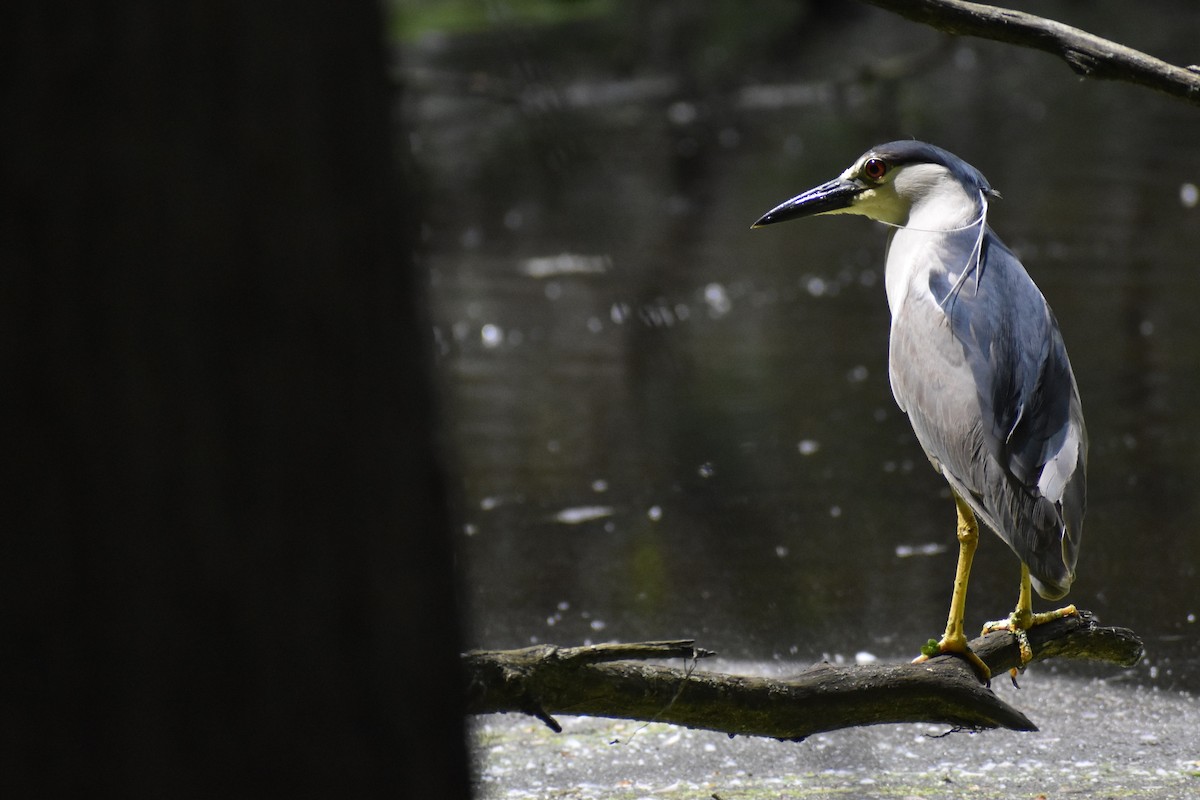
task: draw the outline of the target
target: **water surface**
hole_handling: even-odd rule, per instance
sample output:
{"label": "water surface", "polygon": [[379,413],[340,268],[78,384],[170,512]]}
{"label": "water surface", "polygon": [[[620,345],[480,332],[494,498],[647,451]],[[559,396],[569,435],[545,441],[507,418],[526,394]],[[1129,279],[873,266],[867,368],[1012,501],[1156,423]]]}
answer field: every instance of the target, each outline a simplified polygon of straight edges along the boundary
{"label": "water surface", "polygon": [[[746,20],[728,4],[651,13],[590,5],[585,19],[545,25],[503,18],[484,31],[428,33],[409,42],[400,72],[409,84],[410,144],[429,196],[424,224],[462,568],[472,647],[689,637],[729,657],[806,663],[824,656],[908,656],[943,627],[955,562],[954,506],[892,399],[886,373],[888,315],[881,278],[886,229],[859,218],[811,219],[751,232],[749,224],[779,201],[835,175],[872,143],[910,136],[941,144],[980,168],[1006,199],[993,204],[991,224],[1022,259],[1057,313],[1080,386],[1090,435],[1089,508],[1073,601],[1145,637],[1149,655],[1129,680],[1200,689],[1200,540],[1196,525],[1200,479],[1200,204],[1200,110],[1134,87],[1080,81],[1051,56],[980,41],[950,39],[876,10],[790,4],[774,26],[761,14]],[[1039,8],[1182,63],[1194,63],[1200,10],[1187,3],[1152,18],[1131,8],[1091,10],[1060,2]],[[967,603],[970,626],[1006,614],[1015,602],[1019,564],[998,538],[984,535]]]}

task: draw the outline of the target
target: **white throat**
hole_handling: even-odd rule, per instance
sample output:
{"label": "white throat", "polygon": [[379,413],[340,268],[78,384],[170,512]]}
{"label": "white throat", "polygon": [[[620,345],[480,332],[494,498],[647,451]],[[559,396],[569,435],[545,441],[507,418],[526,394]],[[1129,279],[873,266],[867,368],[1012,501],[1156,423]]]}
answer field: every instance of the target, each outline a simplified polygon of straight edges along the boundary
{"label": "white throat", "polygon": [[974,224],[984,211],[983,200],[979,193],[966,187],[947,168],[934,164],[916,164],[904,168],[897,172],[893,182],[896,195],[910,201],[907,217],[901,224],[908,228],[927,231],[959,229]]}
{"label": "white throat", "polygon": [[[935,165],[914,165],[895,176],[896,196],[914,198],[903,223],[892,223],[898,228],[890,242],[885,273],[885,282],[889,304],[894,314],[906,300],[915,280],[922,285],[928,285],[927,275],[931,270],[945,271],[953,287],[945,297],[928,298],[940,306],[949,301],[973,274],[978,281],[988,204],[986,196],[978,190],[974,194],[942,167]],[[957,259],[963,262],[958,266],[950,266]]]}

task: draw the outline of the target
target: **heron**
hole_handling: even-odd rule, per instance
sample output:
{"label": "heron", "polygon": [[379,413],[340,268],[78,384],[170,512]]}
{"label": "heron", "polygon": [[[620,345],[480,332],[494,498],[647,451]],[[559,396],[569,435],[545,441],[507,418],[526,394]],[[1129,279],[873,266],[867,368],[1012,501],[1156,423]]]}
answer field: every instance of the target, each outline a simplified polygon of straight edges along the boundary
{"label": "heron", "polygon": [[940,640],[930,639],[916,662],[944,653],[962,655],[987,683],[991,671],[969,647],[963,623],[968,580],[982,522],[1010,547],[1021,562],[1017,607],[1008,618],[985,624],[983,633],[1007,629],[1018,639],[1022,669],[1033,657],[1027,633],[1033,626],[1076,613],[1074,605],[1034,614],[1031,588],[1048,601],[1065,597],[1075,578],[1086,503],[1087,438],[1079,393],[1057,320],[1025,268],[988,225],[989,201],[999,196],[980,171],[945,149],[910,139],[870,148],[836,178],[783,202],[758,219],[753,228],[813,215],[856,214],[891,226],[885,258],[885,288],[890,311],[889,378],[895,401],[907,417],[932,467],[948,481],[957,511],[958,560],[946,630]]}

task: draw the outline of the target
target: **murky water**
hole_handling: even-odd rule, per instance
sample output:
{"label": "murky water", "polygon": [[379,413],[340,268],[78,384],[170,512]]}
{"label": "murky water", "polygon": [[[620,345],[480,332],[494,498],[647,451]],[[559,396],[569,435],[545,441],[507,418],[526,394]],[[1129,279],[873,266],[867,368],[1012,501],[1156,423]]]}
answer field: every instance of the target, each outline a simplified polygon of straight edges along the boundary
{"label": "murky water", "polygon": [[[936,800],[1078,797],[1177,800],[1196,798],[1200,773],[1195,731],[1200,724],[1200,703],[1195,696],[1093,679],[1071,679],[1040,674],[1027,676],[1020,691],[996,684],[999,695],[1034,715],[1040,729],[1036,734],[999,731],[947,734],[948,726],[925,724],[871,726],[816,735],[800,743],[738,737],[659,724],[589,718],[560,717],[564,732],[556,734],[531,717],[491,715],[473,719],[471,740],[476,761],[475,789],[477,798],[515,800],[550,797],[688,800],[712,797],[820,798],[839,797],[872,800],[921,797]],[[754,665],[732,664],[720,668],[739,674],[754,670]]]}
{"label": "murky water", "polygon": [[[974,40],[951,40],[873,9],[824,15],[793,10],[778,27],[681,6],[666,16],[608,14],[556,26],[498,24],[485,33],[428,35],[409,44],[404,68],[414,129],[411,143],[429,193],[425,226],[462,564],[473,646],[689,637],[732,658],[808,662],[826,655],[907,656],[943,626],[955,561],[953,505],[892,399],[886,373],[888,313],[881,280],[885,229],[858,218],[812,219],[751,232],[750,223],[774,204],[839,172],[870,144],[911,135],[942,145],[977,165],[1006,198],[992,206],[992,227],[1017,251],[1057,312],[1079,383],[1091,438],[1088,515],[1073,602],[1144,636],[1149,654],[1133,680],[1200,689],[1200,203],[1200,110],[1132,87],[1079,81],[1052,57]],[[1043,10],[1186,64],[1199,60],[1200,10],[1187,3],[1154,18],[1125,9],[1083,19],[1077,4],[1040,4]],[[1006,614],[1016,597],[1018,563],[998,538],[987,535],[978,553],[967,611],[971,625]]]}

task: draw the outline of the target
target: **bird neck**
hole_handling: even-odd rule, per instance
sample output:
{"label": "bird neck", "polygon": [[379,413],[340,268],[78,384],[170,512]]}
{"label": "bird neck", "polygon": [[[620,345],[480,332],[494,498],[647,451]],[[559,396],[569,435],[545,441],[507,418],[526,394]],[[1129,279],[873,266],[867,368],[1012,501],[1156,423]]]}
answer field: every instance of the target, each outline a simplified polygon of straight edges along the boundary
{"label": "bird neck", "polygon": [[937,184],[936,188],[923,194],[920,199],[911,206],[903,227],[918,231],[952,231],[965,229],[980,223],[984,210],[983,199],[977,190],[973,193],[957,181],[942,181]]}
{"label": "bird neck", "polygon": [[889,239],[885,268],[885,284],[889,306],[894,317],[914,289],[921,296],[939,303],[943,298],[930,296],[929,289],[934,283],[956,285],[972,273],[977,264],[987,232],[984,200],[977,202],[975,215],[951,215],[937,209],[925,209],[923,215],[911,215],[906,225],[895,227]]}

